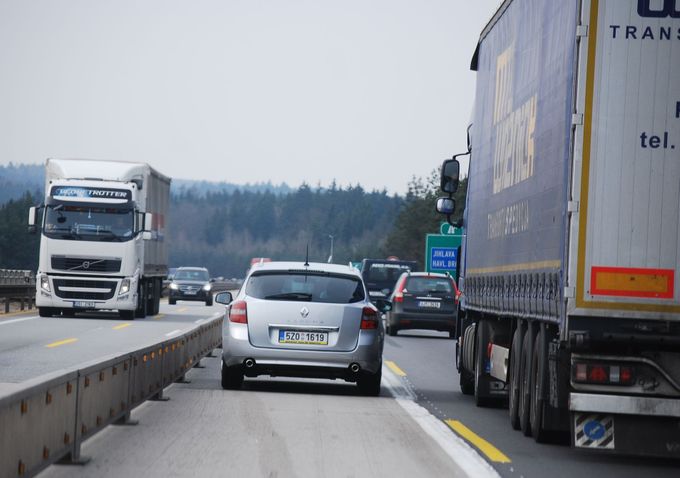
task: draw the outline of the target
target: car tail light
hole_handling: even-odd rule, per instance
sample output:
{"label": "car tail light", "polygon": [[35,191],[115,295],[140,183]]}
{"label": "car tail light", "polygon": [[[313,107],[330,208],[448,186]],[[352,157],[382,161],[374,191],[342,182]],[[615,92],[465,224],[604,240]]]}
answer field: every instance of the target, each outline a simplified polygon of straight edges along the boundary
{"label": "car tail light", "polygon": [[247,313],[247,303],[242,300],[235,302],[231,304],[229,311],[229,321],[236,323],[244,323],[244,324],[248,322]]}
{"label": "car tail light", "polygon": [[404,297],[403,298],[403,293],[405,286],[406,281],[407,277],[403,277],[399,282],[396,288],[393,299],[393,302],[403,303]]}
{"label": "car tail light", "polygon": [[369,306],[363,308],[360,328],[363,330],[372,330],[378,328],[378,313],[376,309]]}
{"label": "car tail light", "polygon": [[629,366],[624,366],[608,364],[594,363],[576,363],[574,367],[573,376],[574,381],[578,383],[589,384],[624,385],[632,385],[634,381],[634,377],[633,368]]}

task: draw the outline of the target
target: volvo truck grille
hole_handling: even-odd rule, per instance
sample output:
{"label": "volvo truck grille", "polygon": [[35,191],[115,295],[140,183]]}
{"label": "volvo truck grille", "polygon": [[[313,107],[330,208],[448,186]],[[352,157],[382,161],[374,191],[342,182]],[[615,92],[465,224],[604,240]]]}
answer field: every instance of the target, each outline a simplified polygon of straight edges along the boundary
{"label": "volvo truck grille", "polygon": [[51,256],[51,265],[53,270],[72,271],[77,271],[81,272],[85,271],[94,272],[107,272],[116,273],[120,271],[121,263],[121,259],[108,259],[86,258],[59,256]]}
{"label": "volvo truck grille", "polygon": [[77,279],[73,280],[69,279],[54,279],[53,282],[55,289],[55,294],[59,297],[65,299],[88,300],[106,300],[112,298],[115,294],[117,282],[113,281],[103,281],[83,280]]}

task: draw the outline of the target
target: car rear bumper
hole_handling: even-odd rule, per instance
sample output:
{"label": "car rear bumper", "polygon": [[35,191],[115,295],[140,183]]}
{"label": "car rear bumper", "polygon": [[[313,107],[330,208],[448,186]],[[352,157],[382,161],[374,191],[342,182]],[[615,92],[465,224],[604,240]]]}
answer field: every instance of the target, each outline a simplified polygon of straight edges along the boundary
{"label": "car rear bumper", "polygon": [[[249,342],[247,331],[247,326],[240,324],[229,324],[227,332],[223,338],[224,351],[223,358],[225,365],[232,366],[243,365],[246,376],[268,375],[325,378],[341,378],[351,381],[355,380],[357,375],[350,370],[350,365],[357,364],[362,372],[375,373],[379,371],[382,363],[383,340],[384,336],[382,330],[370,331],[362,331],[358,344],[353,350],[347,352],[256,347]],[[244,364],[247,359],[254,359],[255,365],[247,369]]]}
{"label": "car rear bumper", "polygon": [[408,329],[422,329],[446,331],[454,329],[456,324],[456,319],[455,315],[441,315],[439,316],[432,314],[394,313],[388,314],[387,320],[390,327],[394,327],[401,330]]}

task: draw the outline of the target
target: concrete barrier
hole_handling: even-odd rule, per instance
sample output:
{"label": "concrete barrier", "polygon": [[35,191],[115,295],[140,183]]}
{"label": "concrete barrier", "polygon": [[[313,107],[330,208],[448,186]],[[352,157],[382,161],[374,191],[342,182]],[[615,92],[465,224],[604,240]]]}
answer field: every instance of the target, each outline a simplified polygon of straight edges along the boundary
{"label": "concrete barrier", "polygon": [[4,301],[4,313],[10,312],[10,305],[12,301],[20,302],[20,307],[22,311],[27,306],[30,310],[35,302],[35,275],[33,271],[25,270],[14,270],[0,269],[0,301]]}
{"label": "concrete barrier", "polygon": [[73,369],[41,377],[19,384],[0,384],[0,478],[32,477],[51,464],[61,461],[75,463],[86,461],[79,453],[82,442],[110,424],[128,422],[131,410],[148,399],[161,399],[164,388],[181,378],[205,356],[221,345],[223,316],[209,319],[181,335],[134,351],[85,364]]}

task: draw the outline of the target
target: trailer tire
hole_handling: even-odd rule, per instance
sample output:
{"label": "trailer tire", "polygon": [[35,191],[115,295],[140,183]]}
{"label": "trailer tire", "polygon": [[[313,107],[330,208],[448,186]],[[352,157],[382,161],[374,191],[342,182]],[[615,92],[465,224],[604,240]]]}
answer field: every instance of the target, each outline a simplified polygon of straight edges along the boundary
{"label": "trailer tire", "polygon": [[486,373],[485,358],[489,336],[488,328],[484,320],[480,320],[477,325],[476,329],[475,344],[474,367],[474,399],[477,407],[484,407],[490,405],[490,398],[483,395],[482,381]]}
{"label": "trailer tire", "polygon": [[519,393],[518,412],[520,428],[525,436],[531,436],[531,430],[529,417],[530,411],[531,375],[530,367],[531,363],[531,330],[529,326],[524,334],[522,345],[520,365],[519,370],[520,374],[519,379]]}
{"label": "trailer tire", "polygon": [[509,376],[509,390],[508,405],[510,422],[513,429],[520,430],[519,411],[519,394],[520,360],[522,335],[521,328],[518,324],[513,336],[510,355],[510,362],[508,370]]}
{"label": "trailer tire", "polygon": [[543,415],[545,401],[546,371],[547,354],[544,331],[540,330],[536,336],[534,343],[534,348],[532,356],[531,371],[531,380],[532,384],[530,402],[530,412],[529,417],[531,433],[537,443],[544,443],[547,441],[549,432],[544,428]]}

